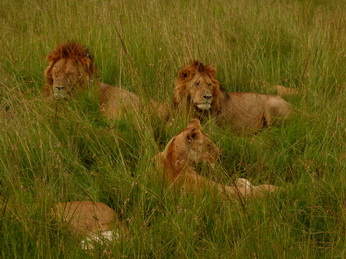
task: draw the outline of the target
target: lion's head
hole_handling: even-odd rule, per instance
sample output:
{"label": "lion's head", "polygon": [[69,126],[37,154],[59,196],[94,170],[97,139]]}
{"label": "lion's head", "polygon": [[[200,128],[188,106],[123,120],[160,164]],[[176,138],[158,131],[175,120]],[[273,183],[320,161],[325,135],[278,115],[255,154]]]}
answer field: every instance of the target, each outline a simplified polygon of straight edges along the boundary
{"label": "lion's head", "polygon": [[212,110],[218,110],[220,103],[219,97],[221,89],[219,83],[215,78],[216,74],[216,69],[210,66],[206,66],[198,61],[194,61],[180,69],[176,82],[173,101],[176,108],[182,103],[187,106],[188,110],[192,106],[198,111],[200,112]]}
{"label": "lion's head", "polygon": [[49,96],[54,95],[55,98],[63,99],[72,95],[73,95],[85,87],[88,80],[92,78],[97,71],[92,58],[87,49],[78,43],[64,43],[57,46],[56,48],[51,54],[47,55],[47,61],[49,61],[49,65],[44,72],[46,84],[46,94]]}
{"label": "lion's head", "polygon": [[220,154],[220,150],[210,138],[202,130],[200,123],[198,119],[194,119],[188,124],[187,128],[171,139],[167,145],[164,151],[159,154],[164,164],[164,170],[167,176],[175,178],[183,170],[189,167],[193,166],[197,163],[201,162],[208,163],[214,163],[218,158]]}

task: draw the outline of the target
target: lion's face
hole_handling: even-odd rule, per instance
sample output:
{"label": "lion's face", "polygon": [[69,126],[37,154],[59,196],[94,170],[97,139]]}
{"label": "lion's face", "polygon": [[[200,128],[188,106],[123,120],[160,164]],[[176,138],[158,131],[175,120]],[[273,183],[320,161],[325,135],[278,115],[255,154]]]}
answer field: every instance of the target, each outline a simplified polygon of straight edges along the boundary
{"label": "lion's face", "polygon": [[195,163],[201,162],[208,163],[214,163],[218,158],[220,154],[220,150],[215,144],[209,137],[208,135],[201,130],[200,126],[196,126],[195,122],[191,122],[193,127],[189,127],[185,130],[187,131],[184,137],[186,138],[187,150],[187,157]]}
{"label": "lion's face", "polygon": [[186,83],[186,86],[188,95],[191,99],[192,104],[198,109],[203,110],[210,110],[213,99],[213,93],[214,83],[210,77],[206,75],[204,75],[200,73],[196,73],[192,78],[191,80]]}
{"label": "lion's face", "polygon": [[213,67],[209,66],[205,66],[198,61],[193,61],[192,63],[182,68],[179,72],[175,89],[174,98],[174,103],[177,107],[181,102],[188,106],[192,106],[196,109],[202,111],[207,111],[216,106],[218,101],[218,94],[220,90],[219,82],[215,78],[216,71]]}
{"label": "lion's face", "polygon": [[53,94],[55,98],[60,99],[64,99],[68,97],[77,93],[82,88],[84,84],[86,79],[88,78],[88,74],[84,72],[83,67],[79,65],[76,61],[69,59],[60,59],[51,67],[50,76],[52,84],[51,85]]}
{"label": "lion's face", "polygon": [[200,162],[212,164],[217,160],[220,154],[220,150],[210,138],[207,134],[202,131],[200,123],[198,119],[193,119],[189,124],[187,128],[172,139],[169,143],[166,148],[163,152],[167,159],[167,154],[170,153],[172,154],[170,164],[179,167],[184,167],[188,165],[192,165]]}

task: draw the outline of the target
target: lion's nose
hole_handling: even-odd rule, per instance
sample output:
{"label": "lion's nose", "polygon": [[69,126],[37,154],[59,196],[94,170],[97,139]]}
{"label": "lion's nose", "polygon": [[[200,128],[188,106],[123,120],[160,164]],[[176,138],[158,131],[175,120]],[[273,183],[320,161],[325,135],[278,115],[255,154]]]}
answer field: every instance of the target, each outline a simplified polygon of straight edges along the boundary
{"label": "lion's nose", "polygon": [[207,100],[211,99],[212,97],[213,96],[209,94],[205,94],[203,97]]}
{"label": "lion's nose", "polygon": [[66,87],[62,86],[55,86],[56,89],[59,90],[59,91],[64,89]]}

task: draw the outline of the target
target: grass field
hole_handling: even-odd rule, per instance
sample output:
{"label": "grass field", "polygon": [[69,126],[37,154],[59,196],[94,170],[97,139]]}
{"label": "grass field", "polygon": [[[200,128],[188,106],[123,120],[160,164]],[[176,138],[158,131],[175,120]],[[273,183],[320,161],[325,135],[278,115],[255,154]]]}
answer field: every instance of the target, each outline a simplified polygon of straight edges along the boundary
{"label": "grass field", "polygon": [[[91,200],[103,202],[115,209],[132,234],[129,238],[108,245],[115,257],[150,258],[346,258],[346,1],[304,0],[300,1],[268,0],[161,1],[95,0],[80,1],[2,0],[0,6],[0,196],[3,204],[0,210],[0,258],[71,258],[99,255],[105,247],[98,247],[92,255],[80,249],[79,240],[51,218],[49,213],[52,204],[62,201]],[[74,100],[63,102],[47,101],[42,97],[43,71],[47,65],[45,57],[60,42],[75,40],[87,46],[94,55],[103,82],[123,87],[145,98],[152,98],[171,104],[174,81],[180,67],[195,58],[218,69],[217,77],[227,91],[248,91],[260,93],[274,93],[270,86],[279,84],[298,89],[301,95],[285,98],[296,107],[297,116],[285,125],[267,129],[255,136],[242,138],[210,124],[204,129],[224,152],[212,177],[220,182],[229,184],[238,177],[246,177],[256,184],[269,183],[284,187],[287,191],[264,199],[244,202],[216,200],[208,193],[201,195],[178,195],[162,187],[160,181],[152,180],[153,165],[152,158],[176,134],[187,126],[178,120],[169,128],[147,115],[130,114],[119,121],[108,121],[99,113],[96,98],[90,92]]]}

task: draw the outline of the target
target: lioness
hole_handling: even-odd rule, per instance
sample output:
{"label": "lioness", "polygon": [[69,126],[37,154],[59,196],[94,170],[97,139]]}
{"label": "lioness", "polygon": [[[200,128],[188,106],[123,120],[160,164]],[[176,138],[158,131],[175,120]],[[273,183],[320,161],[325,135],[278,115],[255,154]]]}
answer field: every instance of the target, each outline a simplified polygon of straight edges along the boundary
{"label": "lioness", "polygon": [[89,201],[73,201],[71,202],[57,203],[54,207],[52,211],[53,216],[58,220],[67,223],[71,230],[76,233],[86,236],[86,239],[82,241],[83,249],[93,249],[93,243],[104,243],[104,241],[110,241],[118,239],[121,236],[127,234],[127,228],[121,224],[115,211],[105,204],[104,203]]}
{"label": "lioness", "polygon": [[268,192],[273,192],[278,190],[281,188],[273,185],[265,185],[253,186],[248,180],[241,178],[238,179],[233,186],[225,186],[208,179],[198,174],[195,169],[195,165],[199,162],[202,162],[210,164],[215,162],[218,158],[220,154],[220,151],[212,141],[202,130],[199,119],[193,119],[188,125],[186,129],[171,139],[164,150],[156,156],[157,164],[160,172],[162,171],[167,182],[176,184],[183,187],[187,191],[192,190],[199,191],[208,188],[215,189],[220,196],[225,197],[239,198],[260,197],[264,196]]}
{"label": "lioness", "polygon": [[219,83],[216,78],[216,69],[210,66],[206,66],[198,61],[194,61],[185,66],[179,71],[174,91],[173,103],[176,109],[197,113],[197,117],[202,117],[202,114],[209,113],[216,118],[219,125],[230,125],[233,131],[240,134],[249,133],[254,133],[260,129],[269,125],[278,119],[285,119],[290,113],[292,109],[290,104],[279,96],[251,93],[227,93],[222,90]]}
{"label": "lioness", "polygon": [[[143,104],[139,97],[133,93],[129,91],[103,83],[97,78],[97,70],[92,57],[85,47],[78,43],[62,43],[46,57],[49,64],[44,73],[46,84],[45,88],[47,96],[53,96],[59,99],[63,99],[76,94],[90,86],[94,85],[98,85],[99,98],[101,110],[109,117],[114,118],[118,118],[123,113],[129,110],[139,111]],[[170,115],[170,111],[165,104],[152,100],[150,102],[150,110],[160,118],[167,121]]]}

